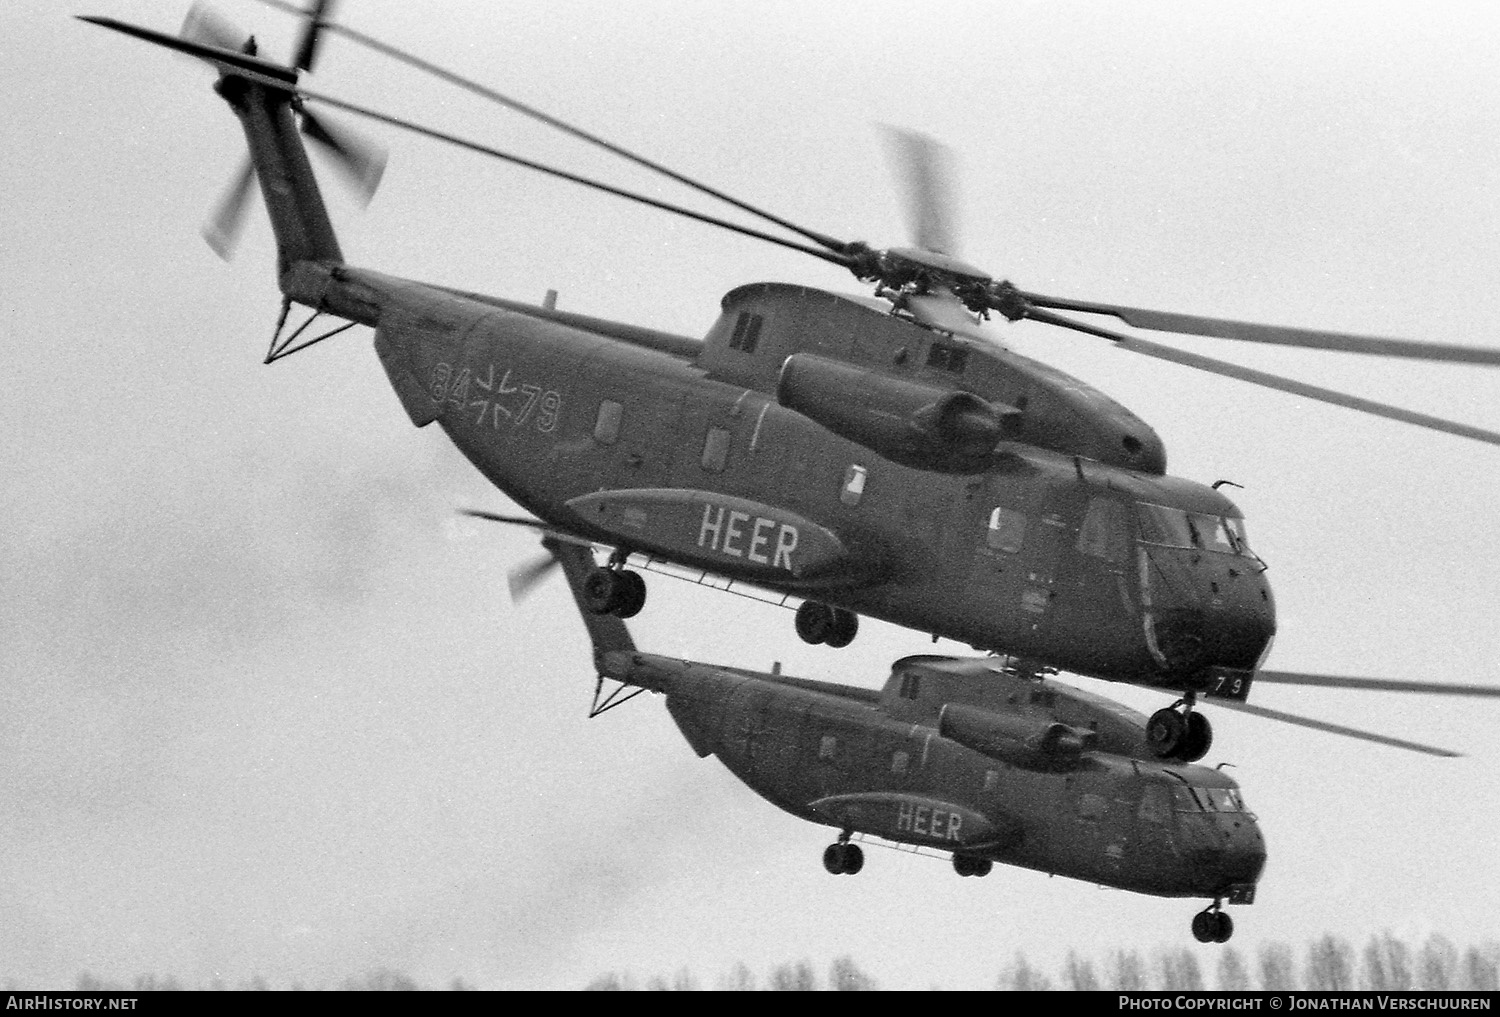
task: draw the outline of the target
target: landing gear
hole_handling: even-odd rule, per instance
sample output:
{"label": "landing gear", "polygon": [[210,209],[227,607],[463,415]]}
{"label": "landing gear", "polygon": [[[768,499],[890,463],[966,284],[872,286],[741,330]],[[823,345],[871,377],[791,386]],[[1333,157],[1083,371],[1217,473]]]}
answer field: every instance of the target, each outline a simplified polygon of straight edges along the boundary
{"label": "landing gear", "polygon": [[585,580],[583,587],[583,598],[586,609],[595,614],[612,614],[622,618],[629,618],[639,613],[644,605],[647,591],[644,580],[638,573],[613,566],[595,568]]}
{"label": "landing gear", "polygon": [[841,834],[838,842],[827,847],[823,856],[823,863],[829,874],[857,874],[862,868],[864,861],[862,849],[858,845],[849,843],[850,831]]}
{"label": "landing gear", "polygon": [[962,877],[974,876],[981,877],[990,873],[993,864],[991,860],[977,856],[955,853],[952,858],[952,864],[957,874]]}
{"label": "landing gear", "polygon": [[804,601],[798,608],[796,614],[796,631],[804,642],[815,645],[824,644],[834,648],[843,648],[852,642],[858,630],[858,615],[845,609],[833,607],[817,601]]}
{"label": "landing gear", "polygon": [[1194,916],[1191,925],[1193,935],[1199,943],[1226,943],[1233,935],[1233,922],[1230,916],[1222,910],[1220,901],[1216,900],[1211,906]]}
{"label": "landing gear", "polygon": [[1159,758],[1185,762],[1195,762],[1206,755],[1212,743],[1212,728],[1207,718],[1193,710],[1194,698],[1190,692],[1182,701],[1172,707],[1159,710],[1150,717],[1146,729],[1146,738],[1151,751]]}

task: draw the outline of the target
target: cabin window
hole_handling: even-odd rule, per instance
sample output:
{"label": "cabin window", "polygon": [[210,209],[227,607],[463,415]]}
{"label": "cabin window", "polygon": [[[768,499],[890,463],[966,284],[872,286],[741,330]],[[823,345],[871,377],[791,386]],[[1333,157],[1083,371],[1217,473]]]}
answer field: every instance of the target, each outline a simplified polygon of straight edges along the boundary
{"label": "cabin window", "polygon": [[990,548],[1012,553],[1020,551],[1023,545],[1026,526],[1026,518],[1023,514],[1001,507],[997,507],[990,513],[986,542]]}
{"label": "cabin window", "polygon": [[866,468],[859,465],[850,465],[845,473],[840,498],[843,505],[850,507],[856,507],[862,498],[868,473]]}
{"label": "cabin window", "polygon": [[819,759],[834,759],[837,751],[837,738],[832,735],[823,735],[820,740],[819,755]]}
{"label": "cabin window", "polygon": [[899,695],[903,698],[914,700],[918,698],[919,690],[919,676],[915,674],[907,673],[902,676],[901,684],[899,690]]}
{"label": "cabin window", "polygon": [[610,400],[605,400],[600,404],[594,432],[594,439],[602,444],[611,445],[615,444],[618,440],[623,413],[623,407],[621,403]]}
{"label": "cabin window", "polygon": [[1075,546],[1081,553],[1113,562],[1125,561],[1128,549],[1128,538],[1123,503],[1110,498],[1093,498],[1090,502]]}
{"label": "cabin window", "polygon": [[738,315],[735,328],[730,340],[729,347],[747,353],[754,353],[763,323],[763,316],[747,312],[743,312]]}
{"label": "cabin window", "polygon": [[701,463],[704,470],[715,473],[722,472],[725,467],[730,444],[731,432],[726,428],[713,427],[708,430],[703,450]]}
{"label": "cabin window", "polygon": [[926,366],[961,375],[965,369],[969,350],[964,347],[949,346],[945,344],[935,342],[929,350]]}
{"label": "cabin window", "polygon": [[897,774],[904,774],[908,772],[910,757],[909,753],[905,751],[897,751],[893,753],[891,767],[891,772]]}

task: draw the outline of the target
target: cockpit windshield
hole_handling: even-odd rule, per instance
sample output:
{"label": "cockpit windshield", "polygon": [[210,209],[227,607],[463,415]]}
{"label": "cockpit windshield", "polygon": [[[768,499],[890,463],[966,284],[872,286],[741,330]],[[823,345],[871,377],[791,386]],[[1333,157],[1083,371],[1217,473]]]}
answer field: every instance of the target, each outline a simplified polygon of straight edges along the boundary
{"label": "cockpit windshield", "polygon": [[1203,513],[1193,513],[1181,509],[1147,503],[1139,501],[1136,505],[1142,542],[1175,547],[1188,547],[1255,558],[1249,547],[1243,519]]}
{"label": "cockpit windshield", "polygon": [[1225,788],[1173,787],[1175,812],[1209,812],[1242,813],[1247,812],[1243,799],[1237,790]]}

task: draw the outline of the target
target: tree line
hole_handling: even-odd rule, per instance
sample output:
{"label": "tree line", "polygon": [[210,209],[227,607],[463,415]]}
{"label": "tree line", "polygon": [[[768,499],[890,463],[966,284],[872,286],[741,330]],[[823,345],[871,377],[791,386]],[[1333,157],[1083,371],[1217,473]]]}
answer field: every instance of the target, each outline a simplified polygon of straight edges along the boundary
{"label": "tree line", "polygon": [[[1096,959],[1070,949],[1058,970],[1048,973],[1017,951],[1002,967],[993,987],[1000,990],[1151,991],[1500,991],[1500,944],[1490,943],[1461,949],[1446,937],[1435,934],[1415,946],[1386,931],[1359,945],[1327,933],[1298,950],[1284,943],[1265,943],[1249,954],[1229,945],[1208,954],[1182,946],[1145,952],[1135,948],[1118,949]],[[878,989],[878,982],[845,957],[835,960],[822,981],[808,961],[777,965],[760,981],[741,963],[707,987],[683,970],[671,978],[655,975],[640,982],[628,974],[610,973],[597,977],[584,987],[593,990],[647,989],[802,990]]]}
{"label": "tree line", "polygon": [[[1095,958],[1071,949],[1057,969],[1050,972],[1030,962],[1021,950],[1001,964],[993,987],[998,990],[1157,991],[1500,991],[1500,945],[1493,942],[1461,948],[1440,933],[1414,944],[1385,931],[1358,945],[1336,935],[1324,934],[1298,949],[1284,943],[1268,942],[1249,952],[1230,945],[1209,950],[1180,947],[1143,951],[1138,948],[1117,949]],[[882,985],[848,956],[840,956],[822,972],[806,960],[781,963],[759,976],[742,962],[706,982],[686,969],[639,978],[626,972],[604,972],[580,987],[587,990],[722,991],[872,991]],[[187,986],[171,976],[141,975],[127,982],[104,980],[85,971],[74,982],[78,991],[100,992],[180,990],[190,988],[216,990],[267,990],[274,988],[261,976],[231,986],[218,979],[207,985]],[[402,972],[380,967],[332,985],[287,985],[292,991],[308,988],[366,991],[470,990],[477,987],[456,976],[445,985],[424,986]],[[22,991],[23,987],[9,980],[7,990]]]}

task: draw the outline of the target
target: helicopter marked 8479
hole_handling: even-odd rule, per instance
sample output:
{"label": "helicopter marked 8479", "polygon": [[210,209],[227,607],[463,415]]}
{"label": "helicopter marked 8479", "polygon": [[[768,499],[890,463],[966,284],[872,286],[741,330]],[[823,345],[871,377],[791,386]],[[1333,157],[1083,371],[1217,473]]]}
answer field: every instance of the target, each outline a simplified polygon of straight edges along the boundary
{"label": "helicopter marked 8479", "polygon": [[[1031,294],[955,258],[934,147],[914,134],[897,134],[914,184],[918,247],[880,250],[797,226],[332,21],[326,0],[305,12],[277,0],[262,1],[308,17],[292,67],[258,57],[252,40],[195,11],[180,38],[98,17],[86,20],[204,59],[221,73],[215,88],[240,118],[251,154],[211,234],[221,252],[236,230],[250,185],[258,178],[277,242],[283,322],[292,303],[375,328],[375,350],[414,425],[438,423],[481,473],[549,530],[615,549],[587,586],[591,609],[629,617],[644,606],[645,580],[624,565],[637,552],[806,598],[797,609],[797,631],[807,642],[847,645],[863,614],[1022,660],[1029,674],[1062,671],[1176,691],[1178,702],[1153,714],[1148,732],[1159,757],[1193,761],[1208,749],[1211,727],[1195,706],[1200,694],[1243,702],[1255,681],[1307,682],[1309,676],[1260,670],[1277,625],[1265,564],[1250,548],[1241,511],[1215,486],[1168,476],[1162,440],[1128,409],[1077,379],[1005,348],[984,321],[992,313],[1084,331],[1136,352],[1497,445],[1500,435],[1189,354],[1055,313],[1062,310],[1114,317],[1139,328],[1402,357],[1497,365],[1500,351],[1253,324]],[[379,274],[345,263],[300,135],[319,142],[368,187],[384,162],[307,107],[319,102],[824,259],[875,285],[875,296],[848,296],[785,283],[753,283],[730,291],[704,340]],[[805,238],[808,244],[646,198],[309,90],[300,84],[323,30],[336,31],[630,159]],[[1494,687],[1386,685],[1394,689],[1495,696]],[[267,361],[295,352],[279,331]],[[1383,687],[1377,679],[1347,679],[1355,687]]]}

